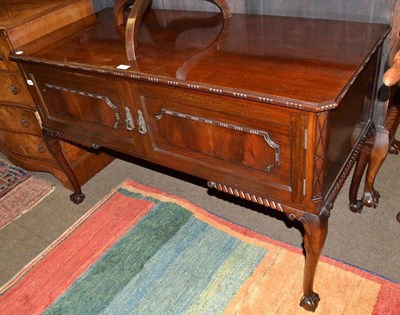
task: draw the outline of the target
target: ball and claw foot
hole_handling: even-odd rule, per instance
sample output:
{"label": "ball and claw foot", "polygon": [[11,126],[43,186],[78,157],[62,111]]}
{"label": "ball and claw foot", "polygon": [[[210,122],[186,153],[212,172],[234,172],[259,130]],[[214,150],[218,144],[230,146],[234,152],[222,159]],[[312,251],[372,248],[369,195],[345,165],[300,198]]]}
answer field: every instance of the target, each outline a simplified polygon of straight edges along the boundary
{"label": "ball and claw foot", "polygon": [[314,292],[312,292],[310,297],[304,295],[302,298],[300,302],[300,306],[304,308],[304,309],[308,311],[315,312],[316,309],[320,300],[320,298],[318,294]]}
{"label": "ball and claw foot", "polygon": [[350,210],[354,213],[361,213],[364,205],[364,202],[362,200],[358,200],[354,203],[351,203],[349,206]]}
{"label": "ball and claw foot", "polygon": [[371,192],[365,192],[363,198],[363,204],[368,207],[371,207],[375,208],[378,206],[380,195],[376,190],[372,190]]}
{"label": "ball and claw foot", "polygon": [[74,193],[70,195],[70,199],[73,203],[78,204],[79,204],[85,199],[85,195],[82,193],[75,193],[77,192]]}
{"label": "ball and claw foot", "polygon": [[395,139],[391,145],[390,145],[389,149],[389,153],[392,154],[398,155],[400,152],[400,141],[396,140]]}

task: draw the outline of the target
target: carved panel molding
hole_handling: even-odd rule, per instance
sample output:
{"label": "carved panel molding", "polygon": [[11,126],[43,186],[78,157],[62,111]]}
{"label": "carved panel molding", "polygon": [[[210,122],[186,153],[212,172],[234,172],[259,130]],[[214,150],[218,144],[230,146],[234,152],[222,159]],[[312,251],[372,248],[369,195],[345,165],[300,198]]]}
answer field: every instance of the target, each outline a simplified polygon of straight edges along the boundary
{"label": "carved panel molding", "polygon": [[274,156],[275,163],[268,166],[265,170],[266,172],[270,172],[275,166],[279,166],[281,158],[280,157],[280,145],[274,142],[270,137],[268,132],[259,130],[252,129],[232,124],[222,122],[210,119],[204,118],[183,113],[171,110],[161,109],[161,113],[154,118],[158,121],[162,119],[164,115],[168,115],[182,118],[200,122],[216,126],[230,129],[251,134],[257,135],[262,137],[265,141],[275,152],[275,158]]}

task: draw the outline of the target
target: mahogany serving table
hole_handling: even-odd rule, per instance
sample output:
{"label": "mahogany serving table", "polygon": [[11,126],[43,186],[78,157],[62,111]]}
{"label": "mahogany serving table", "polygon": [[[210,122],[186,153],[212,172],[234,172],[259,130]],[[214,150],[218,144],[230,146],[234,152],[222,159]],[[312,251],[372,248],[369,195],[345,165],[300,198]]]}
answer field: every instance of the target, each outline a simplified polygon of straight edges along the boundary
{"label": "mahogany serving table", "polygon": [[30,44],[11,54],[9,58],[20,63],[42,118],[47,145],[67,173],[75,189],[71,199],[78,204],[85,197],[58,144],[61,139],[97,148],[104,147],[140,158],[209,180],[208,186],[283,212],[292,220],[299,220],[305,228],[304,243],[306,256],[301,306],[314,312],[320,298],[313,290],[314,275],[327,233],[329,216],[336,196],[372,129],[371,116],[374,102],[381,45],[389,30],[388,26],[375,24],[267,16],[231,15],[222,5],[223,13],[144,10],[136,0],[125,28],[118,8],[115,24],[112,10],[101,11],[96,22],[84,20],[51,35],[59,41],[44,48],[40,43]]}

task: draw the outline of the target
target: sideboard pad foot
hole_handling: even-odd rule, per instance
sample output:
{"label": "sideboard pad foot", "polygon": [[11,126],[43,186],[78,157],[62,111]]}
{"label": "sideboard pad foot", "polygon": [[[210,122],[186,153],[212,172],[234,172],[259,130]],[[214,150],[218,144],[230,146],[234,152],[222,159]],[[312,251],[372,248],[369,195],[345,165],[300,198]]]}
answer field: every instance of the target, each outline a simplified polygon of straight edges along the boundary
{"label": "sideboard pad foot", "polygon": [[301,300],[300,302],[300,306],[304,308],[304,309],[308,311],[315,312],[316,309],[320,300],[320,298],[318,294],[312,291],[311,296],[308,296],[304,295]]}
{"label": "sideboard pad foot", "polygon": [[81,193],[76,193],[76,192],[70,195],[70,199],[73,203],[77,204],[80,204],[85,198],[85,194]]}

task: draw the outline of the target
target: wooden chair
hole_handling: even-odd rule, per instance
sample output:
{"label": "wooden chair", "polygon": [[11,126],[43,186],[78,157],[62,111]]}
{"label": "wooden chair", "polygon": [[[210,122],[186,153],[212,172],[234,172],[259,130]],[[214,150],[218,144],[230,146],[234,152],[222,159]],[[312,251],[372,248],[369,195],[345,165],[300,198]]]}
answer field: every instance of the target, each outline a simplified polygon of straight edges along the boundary
{"label": "wooden chair", "polygon": [[[386,71],[383,77],[383,84],[389,89],[386,107],[381,114],[383,125],[378,121],[375,127],[376,129],[374,135],[367,141],[360,154],[352,181],[349,197],[350,201],[350,209],[354,212],[361,212],[363,206],[372,207],[377,207],[380,196],[373,186],[378,172],[388,153],[398,155],[400,151],[400,142],[394,138],[400,122],[400,20],[400,0],[396,5],[393,21],[389,45],[388,64],[390,68]],[[357,194],[362,177],[367,166],[368,166],[366,174],[364,193],[361,200],[357,200]],[[400,211],[397,215],[397,220],[400,224]]]}
{"label": "wooden chair", "polygon": [[[127,55],[128,60],[133,61],[137,59],[136,49],[137,47],[137,40],[139,28],[140,23],[143,16],[150,3],[150,0],[135,0],[133,4],[126,22],[125,29],[125,43]],[[128,0],[117,0],[114,7],[114,16],[115,24],[117,28],[121,28],[125,23],[124,18],[124,13],[125,7],[129,4]],[[225,0],[211,0],[220,10],[225,20],[229,19],[232,16],[229,8]]]}

